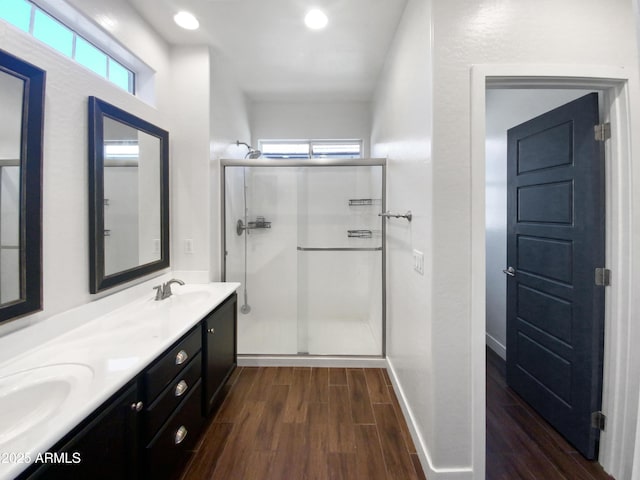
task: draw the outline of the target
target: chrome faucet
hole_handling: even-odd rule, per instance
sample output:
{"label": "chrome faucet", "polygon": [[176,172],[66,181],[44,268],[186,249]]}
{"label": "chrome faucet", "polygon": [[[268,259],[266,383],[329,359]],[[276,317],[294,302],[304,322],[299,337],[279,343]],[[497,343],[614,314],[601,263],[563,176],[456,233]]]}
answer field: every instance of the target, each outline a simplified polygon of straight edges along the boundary
{"label": "chrome faucet", "polygon": [[185,285],[185,282],[178,279],[171,279],[162,285],[158,285],[152,288],[156,290],[155,301],[164,300],[172,295],[171,284],[176,283],[180,285]]}

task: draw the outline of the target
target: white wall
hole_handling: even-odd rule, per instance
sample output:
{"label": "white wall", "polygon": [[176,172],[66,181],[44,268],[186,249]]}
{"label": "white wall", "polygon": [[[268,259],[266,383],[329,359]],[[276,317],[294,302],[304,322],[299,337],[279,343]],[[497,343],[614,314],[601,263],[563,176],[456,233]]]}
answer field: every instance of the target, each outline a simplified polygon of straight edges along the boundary
{"label": "white wall", "polygon": [[97,298],[89,294],[88,235],[88,193],[87,122],[88,115],[87,96],[94,95],[166,129],[170,129],[167,93],[169,66],[169,52],[165,44],[124,0],[110,1],[107,9],[100,0],[75,2],[92,13],[108,10],[109,15],[118,20],[119,30],[113,34],[136,55],[156,71],[155,90],[158,96],[157,107],[152,107],[24,33],[4,22],[0,22],[0,43],[3,49],[47,71],[46,83],[43,170],[43,312],[7,322],[0,326],[0,336]]}
{"label": "white wall", "polygon": [[487,345],[506,360],[506,277],[502,271],[506,266],[507,204],[507,130],[534,117],[563,104],[587,94],[588,90],[537,90],[515,89],[488,89],[486,97],[486,234],[486,323]]}
{"label": "white wall", "polygon": [[[396,212],[412,211],[414,220],[410,223],[403,219],[387,219],[387,353],[388,361],[399,384],[404,401],[410,410],[419,441],[417,446],[427,478],[437,478],[436,469],[441,466],[468,464],[468,447],[470,440],[458,432],[457,424],[466,420],[454,418],[460,413],[457,404],[461,402],[454,396],[449,396],[451,414],[444,407],[436,411],[434,402],[438,383],[434,363],[434,321],[431,313],[432,295],[431,251],[432,247],[432,169],[431,146],[433,125],[432,121],[431,14],[429,0],[410,0],[400,24],[374,99],[371,144],[372,157],[388,157],[387,176],[387,209]],[[412,249],[422,251],[425,256],[425,276],[420,275],[413,270]],[[454,447],[456,461],[449,461],[437,452],[442,445]],[[465,379],[460,377],[459,384],[464,385]]]}
{"label": "white wall", "polygon": [[[202,47],[169,47],[140,17],[126,0],[114,0],[107,3],[97,0],[69,1],[89,18],[81,23],[84,30],[91,23],[109,26],[102,33],[110,42],[128,48],[138,63],[144,63],[147,72],[138,79],[138,97],[133,96],[4,22],[0,23],[0,41],[3,49],[47,71],[45,108],[44,159],[43,284],[44,308],[42,312],[3,324],[0,328],[1,336],[70,308],[130,286],[117,287],[97,296],[88,293],[88,262],[87,97],[93,95],[134,114],[170,132],[171,246],[171,265],[174,270],[201,272],[206,278],[219,279],[220,271],[218,218],[219,200],[218,158],[244,156],[244,151],[235,146],[235,138],[250,138],[249,121],[244,96],[228,73],[222,55]],[[193,240],[194,254],[185,254],[184,239]],[[45,5],[51,0],[40,0]]]}
{"label": "white wall", "polygon": [[210,225],[211,271],[211,279],[215,281],[221,280],[222,276],[221,243],[222,206],[222,194],[220,174],[220,159],[244,158],[247,147],[235,145],[237,140],[248,142],[251,137],[249,122],[248,104],[243,93],[239,88],[236,80],[230,72],[228,61],[222,53],[212,49],[210,53],[211,81],[210,104],[210,163],[211,193],[210,197],[211,205]]}
{"label": "white wall", "polygon": [[[512,1],[468,0],[417,0],[410,2],[377,93],[373,117],[372,156],[388,156],[389,209],[394,210],[412,209],[417,215],[411,225],[389,222],[388,299],[388,355],[428,462],[425,468],[430,478],[481,478],[484,465],[484,380],[474,378],[474,366],[483,364],[483,350],[472,342],[471,305],[471,234],[470,75],[473,64],[556,64],[623,65],[637,81],[637,56],[631,3],[626,0],[603,3],[598,0],[532,3]],[[425,277],[416,277],[411,268],[411,248],[425,251]],[[598,40],[606,28],[607,43]]]}
{"label": "white wall", "polygon": [[369,157],[369,142],[371,123],[371,105],[367,102],[324,102],[320,103],[310,102],[298,102],[294,103],[280,102],[253,102],[250,109],[251,115],[252,145],[258,149],[259,140],[268,139],[363,139],[363,157]]}
{"label": "white wall", "polygon": [[[209,224],[211,216],[211,197],[212,180],[210,172],[210,96],[211,82],[210,52],[206,46],[193,46],[177,47],[173,46],[171,50],[172,74],[171,78],[172,118],[170,135],[171,155],[171,187],[172,267],[177,270],[192,271],[208,271],[211,259],[210,232]],[[185,248],[188,240],[192,245],[192,252],[188,253]]]}
{"label": "white wall", "polygon": [[[617,0],[605,3],[598,0],[556,2],[549,0],[530,2],[481,0],[435,0],[433,4],[434,52],[433,233],[433,271],[437,278],[432,297],[433,330],[439,332],[432,354],[434,358],[434,375],[447,372],[449,379],[435,385],[435,417],[440,420],[440,410],[446,410],[446,420],[457,413],[458,422],[449,431],[449,438],[461,439],[456,448],[438,448],[436,456],[452,467],[472,464],[475,470],[483,469],[484,421],[484,382],[479,367],[485,353],[477,347],[485,343],[483,327],[479,336],[472,337],[478,326],[472,324],[471,298],[477,292],[472,289],[470,265],[474,264],[472,237],[472,165],[470,160],[471,124],[470,71],[473,64],[566,65],[612,65],[625,67],[635,86],[637,79],[637,59],[634,18],[629,0]],[[621,478],[629,478],[621,470],[612,472]],[[632,112],[638,108],[633,92]],[[484,313],[472,315],[480,323]],[[473,447],[465,439],[473,438]],[[607,41],[601,42],[602,35],[606,35]]]}

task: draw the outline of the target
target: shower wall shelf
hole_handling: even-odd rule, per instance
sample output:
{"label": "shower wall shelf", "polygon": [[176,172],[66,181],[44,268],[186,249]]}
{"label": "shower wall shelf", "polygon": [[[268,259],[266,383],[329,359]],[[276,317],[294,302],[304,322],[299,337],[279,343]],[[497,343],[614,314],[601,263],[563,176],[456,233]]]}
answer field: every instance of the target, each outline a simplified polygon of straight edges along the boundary
{"label": "shower wall shelf", "polygon": [[239,219],[236,224],[236,230],[238,236],[242,235],[245,230],[262,229],[271,229],[271,222],[265,221],[265,218],[258,216],[255,221],[250,221],[245,225],[242,219]]}
{"label": "shower wall shelf", "polygon": [[347,231],[349,239],[350,238],[372,238],[372,231],[370,230],[349,230]]}
{"label": "shower wall shelf", "polygon": [[359,199],[349,199],[349,206],[358,206],[377,205],[381,205],[382,202],[381,199],[361,198]]}

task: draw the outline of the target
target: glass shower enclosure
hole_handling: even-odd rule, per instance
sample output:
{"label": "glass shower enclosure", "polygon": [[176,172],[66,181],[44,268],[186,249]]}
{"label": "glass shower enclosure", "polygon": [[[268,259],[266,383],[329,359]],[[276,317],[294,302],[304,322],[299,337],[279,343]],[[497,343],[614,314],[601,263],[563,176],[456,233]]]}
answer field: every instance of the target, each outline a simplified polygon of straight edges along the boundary
{"label": "glass shower enclosure", "polygon": [[379,213],[385,211],[385,161],[379,159],[337,160],[260,160],[222,160],[222,177],[224,223],[223,240],[223,280],[240,282],[238,309],[238,353],[243,355],[384,356],[384,286],[385,224]]}

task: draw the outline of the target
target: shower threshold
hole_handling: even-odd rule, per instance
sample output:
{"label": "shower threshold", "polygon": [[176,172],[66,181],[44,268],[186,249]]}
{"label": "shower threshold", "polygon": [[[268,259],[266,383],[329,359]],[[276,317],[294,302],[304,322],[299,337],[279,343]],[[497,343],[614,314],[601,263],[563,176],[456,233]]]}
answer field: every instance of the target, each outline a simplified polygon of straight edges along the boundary
{"label": "shower threshold", "polygon": [[312,355],[307,354],[295,355],[260,355],[238,354],[238,366],[259,367],[280,367],[284,366],[293,367],[318,367],[341,368],[387,368],[387,363],[386,358],[382,356],[344,356]]}

